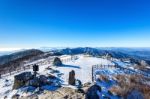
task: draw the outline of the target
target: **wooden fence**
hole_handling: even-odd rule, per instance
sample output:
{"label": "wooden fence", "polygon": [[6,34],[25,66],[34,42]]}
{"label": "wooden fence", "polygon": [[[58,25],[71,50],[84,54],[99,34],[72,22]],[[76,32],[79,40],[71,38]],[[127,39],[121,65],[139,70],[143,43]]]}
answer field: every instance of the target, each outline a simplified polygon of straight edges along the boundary
{"label": "wooden fence", "polygon": [[108,65],[96,64],[97,65],[93,65],[92,68],[92,81],[95,81],[95,75],[96,77],[95,71],[105,69],[109,69],[107,68],[113,69],[118,68],[114,65]]}
{"label": "wooden fence", "polygon": [[63,57],[60,58],[63,63],[69,62],[74,60],[77,59],[77,56],[74,55],[69,57],[67,55],[67,58]]}
{"label": "wooden fence", "polygon": [[[99,64],[95,65],[92,66],[92,81],[95,81],[96,77],[95,71],[96,71],[104,69],[109,69],[107,68],[112,69],[120,69],[118,70],[122,71],[127,74],[136,74],[134,75],[138,74],[148,78],[150,78],[150,74],[139,70],[136,70],[136,71],[132,69],[123,67],[114,62],[115,65],[103,65]],[[116,73],[118,74],[117,71]]]}

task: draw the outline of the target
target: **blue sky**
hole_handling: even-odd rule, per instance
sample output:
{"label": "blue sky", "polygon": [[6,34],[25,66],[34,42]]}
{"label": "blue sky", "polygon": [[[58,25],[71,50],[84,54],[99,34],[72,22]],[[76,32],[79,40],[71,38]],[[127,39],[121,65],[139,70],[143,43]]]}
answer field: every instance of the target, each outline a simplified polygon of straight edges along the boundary
{"label": "blue sky", "polygon": [[0,0],[0,48],[24,48],[49,47],[77,47],[82,46],[82,47],[86,46],[97,47],[150,47],[150,1],[148,0]]}

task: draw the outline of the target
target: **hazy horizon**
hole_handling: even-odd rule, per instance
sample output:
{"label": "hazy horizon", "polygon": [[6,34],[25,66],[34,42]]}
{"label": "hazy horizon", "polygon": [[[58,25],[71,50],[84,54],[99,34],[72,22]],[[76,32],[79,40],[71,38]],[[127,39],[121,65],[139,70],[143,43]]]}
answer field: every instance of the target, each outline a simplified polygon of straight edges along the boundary
{"label": "hazy horizon", "polygon": [[[70,48],[80,48],[80,47],[37,47],[35,48],[0,48],[0,52],[6,52],[17,51],[22,50],[35,49],[57,49]],[[82,49],[83,48],[87,47],[94,48],[100,48],[109,49],[113,48],[111,49],[117,49],[115,48],[120,49],[149,49],[150,51],[150,47],[96,47],[84,46],[86,47],[81,46]]]}

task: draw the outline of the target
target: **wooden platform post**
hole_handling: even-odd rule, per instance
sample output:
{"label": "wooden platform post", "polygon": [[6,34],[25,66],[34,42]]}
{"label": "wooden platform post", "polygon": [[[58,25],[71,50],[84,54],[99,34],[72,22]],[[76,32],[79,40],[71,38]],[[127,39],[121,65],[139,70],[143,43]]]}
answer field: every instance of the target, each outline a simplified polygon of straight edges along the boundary
{"label": "wooden platform post", "polygon": [[94,78],[93,71],[93,65],[92,67],[92,82],[94,82]]}

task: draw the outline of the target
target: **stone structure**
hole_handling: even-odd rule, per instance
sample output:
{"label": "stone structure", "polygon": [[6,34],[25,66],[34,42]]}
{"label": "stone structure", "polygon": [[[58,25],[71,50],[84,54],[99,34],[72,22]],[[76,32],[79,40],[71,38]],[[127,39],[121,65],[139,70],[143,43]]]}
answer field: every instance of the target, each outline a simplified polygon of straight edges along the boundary
{"label": "stone structure", "polygon": [[33,78],[33,74],[32,76],[31,72],[25,72],[20,74],[19,74],[14,77],[14,82],[13,89],[16,89],[21,87],[25,85],[27,83],[25,82]]}
{"label": "stone structure", "polygon": [[70,73],[69,71],[69,79],[68,83],[71,85],[75,85],[75,71],[73,69]]}
{"label": "stone structure", "polygon": [[97,85],[94,85],[90,87],[87,92],[86,95],[85,99],[100,99],[99,95],[97,94],[99,90],[100,93],[101,91],[101,87]]}
{"label": "stone structure", "polygon": [[56,57],[53,62],[53,65],[56,66],[61,66],[62,64],[62,60],[61,62],[60,58]]}

